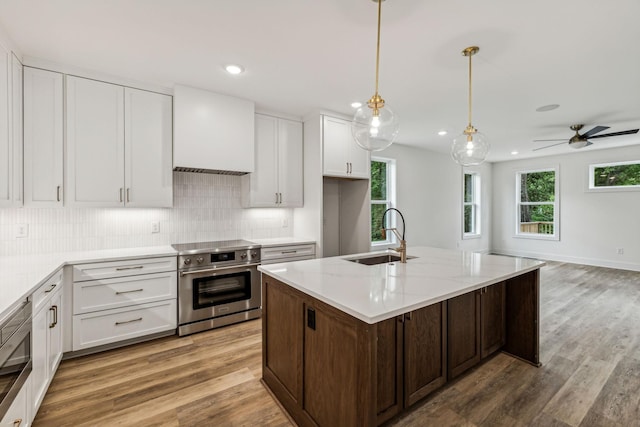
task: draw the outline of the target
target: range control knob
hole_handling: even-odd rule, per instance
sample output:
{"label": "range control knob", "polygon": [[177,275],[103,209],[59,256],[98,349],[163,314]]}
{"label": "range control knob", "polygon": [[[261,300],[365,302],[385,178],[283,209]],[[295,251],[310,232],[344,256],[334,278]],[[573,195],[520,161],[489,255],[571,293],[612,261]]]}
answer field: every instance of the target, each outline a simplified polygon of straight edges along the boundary
{"label": "range control knob", "polygon": [[241,259],[245,259],[247,258],[247,254],[245,253],[243,253],[240,255]]}
{"label": "range control knob", "polygon": [[254,258],[258,257],[257,256],[257,251],[256,253],[255,251],[251,253],[251,257]]}
{"label": "range control knob", "polygon": [[191,263],[191,259],[189,258],[185,258],[187,259],[183,259],[185,260],[183,261],[185,265],[190,265]]}
{"label": "range control knob", "polygon": [[197,263],[200,264],[204,261],[204,258],[203,257],[199,257],[197,258],[196,259]]}

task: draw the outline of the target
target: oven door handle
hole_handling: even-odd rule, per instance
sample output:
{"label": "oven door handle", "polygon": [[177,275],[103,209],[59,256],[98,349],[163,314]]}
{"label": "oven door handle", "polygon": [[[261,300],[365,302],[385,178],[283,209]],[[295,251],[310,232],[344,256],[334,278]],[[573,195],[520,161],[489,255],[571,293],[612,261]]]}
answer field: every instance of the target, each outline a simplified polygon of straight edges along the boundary
{"label": "oven door handle", "polygon": [[180,277],[187,275],[215,272],[228,270],[233,269],[243,269],[253,267],[260,265],[259,263],[254,263],[250,264],[247,264],[216,268],[208,269],[204,269],[192,271],[180,271]]}

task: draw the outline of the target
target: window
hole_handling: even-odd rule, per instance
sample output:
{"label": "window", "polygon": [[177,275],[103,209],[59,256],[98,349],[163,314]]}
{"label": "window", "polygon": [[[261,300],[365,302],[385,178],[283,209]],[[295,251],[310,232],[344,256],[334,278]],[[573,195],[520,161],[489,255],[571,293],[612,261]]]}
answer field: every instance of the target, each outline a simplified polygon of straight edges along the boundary
{"label": "window", "polygon": [[[386,238],[382,238],[381,225],[382,217],[385,210],[395,205],[395,161],[391,159],[377,158],[372,158],[371,165],[371,235],[372,245],[381,245],[394,243],[395,239],[393,233],[386,233]],[[393,227],[395,223],[395,215],[387,215],[386,220],[387,222],[386,227]]]}
{"label": "window", "polygon": [[558,193],[557,168],[540,170],[519,172],[516,174],[517,220],[516,236],[528,237],[559,240],[558,216]]}
{"label": "window", "polygon": [[467,238],[480,237],[480,176],[476,173],[464,173],[463,178],[463,238]]}
{"label": "window", "polygon": [[589,165],[589,190],[640,190],[640,161],[628,161],[626,162],[620,162],[604,164]]}

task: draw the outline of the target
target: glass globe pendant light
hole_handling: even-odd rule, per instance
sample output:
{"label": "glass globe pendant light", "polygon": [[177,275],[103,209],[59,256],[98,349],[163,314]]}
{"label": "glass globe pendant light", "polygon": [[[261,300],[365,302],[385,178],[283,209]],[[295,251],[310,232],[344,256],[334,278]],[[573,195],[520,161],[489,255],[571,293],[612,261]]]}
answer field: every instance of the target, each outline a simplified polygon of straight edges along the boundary
{"label": "glass globe pendant light", "polygon": [[479,165],[485,160],[490,148],[485,136],[474,128],[471,121],[472,113],[472,61],[471,57],[479,51],[479,47],[475,46],[471,46],[463,50],[462,54],[469,58],[469,91],[468,114],[469,120],[468,125],[461,135],[458,135],[453,141],[451,149],[451,154],[455,162],[463,166]]}
{"label": "glass globe pendant light", "polygon": [[384,149],[391,145],[398,134],[399,126],[397,118],[390,108],[385,103],[385,101],[378,92],[379,63],[380,41],[381,11],[381,4],[383,0],[372,0],[378,3],[378,18],[377,37],[376,60],[375,93],[367,102],[365,106],[361,106],[355,113],[351,123],[351,132],[357,144],[362,148],[369,151],[379,151]]}

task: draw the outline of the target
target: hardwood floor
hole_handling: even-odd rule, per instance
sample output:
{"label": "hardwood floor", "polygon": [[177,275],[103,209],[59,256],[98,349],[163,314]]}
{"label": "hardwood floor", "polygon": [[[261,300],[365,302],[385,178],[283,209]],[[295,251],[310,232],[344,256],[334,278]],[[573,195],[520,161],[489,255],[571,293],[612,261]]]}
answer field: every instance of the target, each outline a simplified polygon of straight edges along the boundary
{"label": "hardwood floor", "polygon": [[[550,262],[541,272],[541,309],[540,342],[542,367],[536,368],[501,353],[429,397],[400,419],[391,420],[389,426],[640,426],[640,273],[602,268]],[[173,337],[62,362],[33,425],[38,426],[290,426],[289,421],[261,384],[261,322],[257,320],[181,338]]]}

